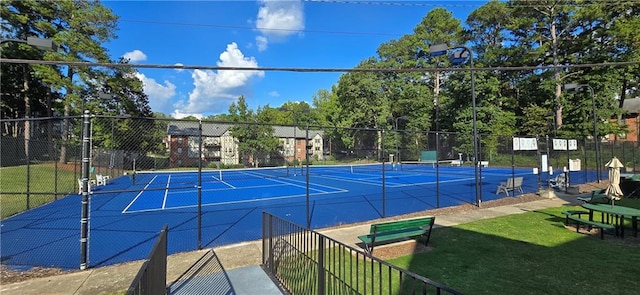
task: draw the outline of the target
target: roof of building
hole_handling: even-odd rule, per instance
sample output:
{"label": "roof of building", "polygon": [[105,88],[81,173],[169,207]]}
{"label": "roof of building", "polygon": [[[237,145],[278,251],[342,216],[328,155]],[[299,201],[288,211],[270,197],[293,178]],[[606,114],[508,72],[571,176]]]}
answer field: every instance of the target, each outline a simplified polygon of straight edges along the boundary
{"label": "roof of building", "polygon": [[[171,121],[167,128],[167,134],[177,136],[181,135],[184,136],[195,136],[199,135],[199,122],[193,121]],[[229,130],[234,127],[234,124],[228,123],[222,123],[202,122],[202,136],[214,136],[219,137]],[[284,126],[274,125],[274,136],[280,138],[305,138],[306,134],[306,130],[291,126]],[[323,131],[319,130],[309,130],[309,138],[313,138],[317,135],[323,136]]]}
{"label": "roof of building", "polygon": [[622,109],[630,113],[640,113],[640,97],[636,97],[634,98],[628,98],[624,100]]}

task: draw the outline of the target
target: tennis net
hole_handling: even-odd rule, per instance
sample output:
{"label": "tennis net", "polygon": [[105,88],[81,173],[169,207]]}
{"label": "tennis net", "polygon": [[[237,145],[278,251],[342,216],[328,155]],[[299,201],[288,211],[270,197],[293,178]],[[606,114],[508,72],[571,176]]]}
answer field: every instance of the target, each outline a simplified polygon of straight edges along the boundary
{"label": "tennis net", "polygon": [[[437,168],[435,162],[423,161],[404,161],[398,164],[398,170],[401,171],[411,173],[436,173],[437,171],[440,173],[454,175],[466,175],[473,174],[473,169],[471,169],[467,166],[461,166],[456,164],[452,164],[452,161],[448,160],[449,161],[440,161]],[[458,163],[457,161],[454,163]]]}
{"label": "tennis net", "polygon": [[[205,169],[201,171],[201,182],[214,182],[238,180],[273,178],[283,178],[289,176],[289,166],[281,166],[279,167],[247,168],[239,169]],[[132,178],[134,184],[147,184],[158,181],[162,182],[166,181],[177,185],[181,184],[188,185],[198,184],[198,170],[183,170],[177,171],[173,170],[171,171],[139,171],[135,172]]]}
{"label": "tennis net", "polygon": [[[315,165],[309,166],[309,175],[321,175],[344,174],[381,174],[383,169],[383,163],[367,163],[365,164],[360,164],[338,165]],[[386,163],[385,169],[390,169],[390,164]],[[306,173],[306,167],[302,169],[303,173]]]}

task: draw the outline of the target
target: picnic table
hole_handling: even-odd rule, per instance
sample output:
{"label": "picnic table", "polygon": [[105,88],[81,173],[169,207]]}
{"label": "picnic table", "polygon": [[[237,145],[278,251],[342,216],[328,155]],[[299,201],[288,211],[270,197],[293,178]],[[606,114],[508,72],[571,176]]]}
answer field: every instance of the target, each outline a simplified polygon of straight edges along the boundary
{"label": "picnic table", "polygon": [[593,222],[593,212],[602,212],[602,222],[604,222],[604,217],[605,213],[607,216],[611,215],[615,216],[614,220],[614,224],[616,228],[616,234],[619,231],[620,238],[624,238],[624,218],[630,218],[632,223],[632,228],[634,233],[634,237],[637,237],[638,227],[638,220],[640,217],[640,209],[633,208],[616,205],[604,204],[585,203],[581,206],[589,211],[589,220]]}

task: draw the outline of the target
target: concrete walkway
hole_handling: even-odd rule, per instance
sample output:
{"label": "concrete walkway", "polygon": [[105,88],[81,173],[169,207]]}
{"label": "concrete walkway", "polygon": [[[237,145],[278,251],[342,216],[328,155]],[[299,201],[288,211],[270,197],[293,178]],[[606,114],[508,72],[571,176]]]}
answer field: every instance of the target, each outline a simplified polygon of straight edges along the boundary
{"label": "concrete walkway", "polygon": [[[143,262],[138,261],[119,265],[111,266],[70,273],[57,276],[33,279],[26,281],[0,286],[0,294],[6,295],[19,294],[23,295],[58,294],[113,294],[118,291],[126,290]],[[258,267],[261,263],[261,241],[249,242],[214,248],[214,252],[227,275],[228,286],[222,294],[253,294],[254,290],[268,291],[272,294],[280,294],[275,285],[268,279],[262,268]],[[451,226],[478,220],[512,214],[516,214],[548,208],[575,204],[575,196],[567,197],[554,197],[547,199],[499,207],[486,208],[455,214],[437,215],[435,226]],[[191,252],[175,254],[168,257],[167,285],[171,285],[200,258],[211,250],[202,250]],[[357,236],[369,231],[369,224],[322,230],[318,231],[349,245],[356,247],[358,242]]]}

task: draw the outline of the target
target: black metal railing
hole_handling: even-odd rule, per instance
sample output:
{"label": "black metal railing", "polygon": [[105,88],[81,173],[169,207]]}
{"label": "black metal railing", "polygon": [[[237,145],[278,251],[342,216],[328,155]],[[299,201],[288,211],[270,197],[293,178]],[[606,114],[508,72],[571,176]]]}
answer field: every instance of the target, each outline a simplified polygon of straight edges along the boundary
{"label": "black metal railing", "polygon": [[159,235],[150,253],[138,272],[138,273],[128,289],[126,294],[129,295],[160,294],[166,294],[166,278],[167,256],[167,244],[168,226],[165,225]]}
{"label": "black metal railing", "polygon": [[449,287],[383,261],[364,252],[304,227],[265,212],[263,214],[262,263],[267,272],[279,281],[283,288],[293,294],[442,294],[462,294]]}

